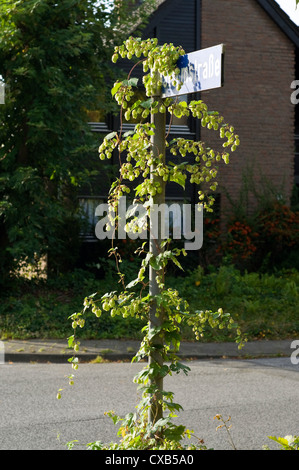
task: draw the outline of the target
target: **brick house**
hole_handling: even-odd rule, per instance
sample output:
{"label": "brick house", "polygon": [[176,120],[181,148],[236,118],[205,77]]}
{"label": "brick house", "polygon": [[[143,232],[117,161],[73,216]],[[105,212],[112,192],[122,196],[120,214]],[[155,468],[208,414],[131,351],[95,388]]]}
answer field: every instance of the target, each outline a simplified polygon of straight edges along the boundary
{"label": "brick house", "polygon": [[[240,137],[241,145],[231,158],[231,164],[220,166],[220,206],[222,211],[228,210],[226,190],[234,201],[238,200],[245,177],[249,186],[269,184],[278,195],[282,194],[289,201],[294,184],[299,185],[299,168],[298,141],[299,131],[297,106],[291,103],[291,84],[295,79],[299,79],[298,66],[298,51],[299,39],[298,28],[280,8],[274,0],[159,0],[159,6],[153,13],[144,32],[143,37],[158,37],[159,43],[172,42],[176,45],[181,45],[187,53],[222,43],[225,43],[225,61],[224,84],[222,88],[203,92],[189,98],[202,99],[206,102],[210,110],[218,110],[226,120],[234,125]],[[212,132],[199,126],[191,119],[186,122],[178,123],[171,130],[175,136],[182,135],[205,141],[217,146],[217,141],[211,142]],[[119,124],[117,119],[109,117],[106,122],[89,123],[95,132],[107,132],[118,129]],[[183,195],[170,187],[167,194],[168,199],[193,199],[196,192],[190,184]],[[106,190],[105,185],[101,185],[102,191],[94,201],[105,198]],[[248,200],[248,211],[254,201]],[[88,197],[83,195],[81,199],[87,201]]]}
{"label": "brick house", "polygon": [[[221,180],[235,200],[239,196],[242,182],[242,175],[253,173],[254,181],[248,183],[257,183],[266,177],[270,184],[278,193],[282,192],[287,199],[290,197],[295,181],[299,183],[298,160],[295,174],[295,107],[290,100],[290,86],[295,77],[296,52],[298,56],[299,37],[298,30],[273,0],[249,0],[244,1],[228,0],[224,2],[217,0],[202,0],[201,5],[202,28],[201,35],[201,48],[220,42],[226,43],[225,72],[225,83],[223,89],[213,91],[203,97],[209,106],[217,108],[227,120],[235,125],[240,136],[241,146],[231,159],[231,165],[222,168]],[[223,22],[223,2],[227,11]],[[206,137],[206,129],[201,134],[203,141]],[[218,25],[212,29],[210,25]]]}

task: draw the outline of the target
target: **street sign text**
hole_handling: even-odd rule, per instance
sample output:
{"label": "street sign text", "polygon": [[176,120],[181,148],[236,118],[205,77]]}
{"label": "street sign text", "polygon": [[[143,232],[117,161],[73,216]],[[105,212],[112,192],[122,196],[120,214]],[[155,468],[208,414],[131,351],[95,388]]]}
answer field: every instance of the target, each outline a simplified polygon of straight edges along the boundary
{"label": "street sign text", "polygon": [[[177,64],[180,71],[178,75],[170,77],[163,77],[162,84],[162,98],[187,94],[221,87],[223,84],[223,70],[224,44],[218,45],[190,53],[180,57]],[[182,87],[178,90],[172,83],[174,79],[178,83],[182,83]]]}

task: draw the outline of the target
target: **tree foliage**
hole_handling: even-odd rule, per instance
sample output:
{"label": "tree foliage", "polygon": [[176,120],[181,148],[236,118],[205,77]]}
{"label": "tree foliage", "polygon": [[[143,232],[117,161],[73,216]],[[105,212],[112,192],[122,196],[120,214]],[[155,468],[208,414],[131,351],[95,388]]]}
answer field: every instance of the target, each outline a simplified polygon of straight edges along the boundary
{"label": "tree foliage", "polygon": [[51,253],[52,259],[58,260],[66,251],[70,252],[70,236],[78,233],[74,216],[76,209],[75,198],[76,190],[90,175],[89,161],[92,152],[96,151],[97,146],[87,124],[86,110],[111,110],[110,84],[117,68],[112,66],[110,60],[112,48],[121,41],[136,22],[142,23],[151,0],[144,2],[141,9],[136,9],[129,16],[127,2],[122,2],[112,9],[111,1],[69,0],[9,0],[1,3],[0,16],[0,73],[5,83],[5,104],[0,106],[0,221],[1,225],[0,246],[1,253],[0,270],[7,273],[21,260],[26,259],[31,261],[44,253]]}

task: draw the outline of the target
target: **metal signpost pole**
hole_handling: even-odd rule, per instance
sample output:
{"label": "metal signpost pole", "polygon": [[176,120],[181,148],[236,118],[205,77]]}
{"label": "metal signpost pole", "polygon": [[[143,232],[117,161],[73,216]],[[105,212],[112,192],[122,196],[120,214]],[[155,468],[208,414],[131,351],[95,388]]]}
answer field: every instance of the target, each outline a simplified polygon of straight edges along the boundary
{"label": "metal signpost pole", "polygon": [[[155,160],[159,156],[159,161],[165,163],[165,140],[166,114],[159,112],[151,115],[151,123],[155,125],[155,133],[152,137],[152,147]],[[163,379],[160,375],[153,379],[151,385],[158,391],[153,396],[148,416],[149,422],[153,424],[161,418],[163,414],[162,409],[162,402]],[[161,214],[161,219],[154,218],[152,208],[150,210],[150,225],[149,250],[153,256],[157,256],[161,251],[161,220],[163,217]],[[163,333],[153,336],[151,343],[153,349],[149,357],[149,366],[157,364],[160,368],[163,364],[162,350],[164,342]],[[151,180],[159,184],[161,192],[157,192],[152,201],[155,207],[165,203],[165,188],[166,184],[160,176],[156,172],[156,163],[151,164]],[[157,302],[154,300],[151,306],[149,328],[161,328],[163,323],[163,312],[157,313]],[[152,297],[159,295],[160,289],[156,278],[162,272],[155,270],[150,264],[149,271],[149,293]],[[153,96],[153,100],[159,100],[161,96],[160,94],[157,96]],[[158,219],[158,227],[153,226]],[[153,234],[158,235],[154,237]]]}

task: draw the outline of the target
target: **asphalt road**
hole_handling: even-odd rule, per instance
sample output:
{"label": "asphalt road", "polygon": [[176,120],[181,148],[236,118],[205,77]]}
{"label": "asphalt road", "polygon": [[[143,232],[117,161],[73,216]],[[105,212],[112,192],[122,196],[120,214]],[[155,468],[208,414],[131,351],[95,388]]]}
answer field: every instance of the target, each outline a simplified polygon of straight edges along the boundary
{"label": "asphalt road", "polygon": [[[121,363],[81,364],[76,372],[67,364],[6,364],[0,366],[0,450],[65,450],[67,442],[77,439],[82,445],[95,440],[106,442],[116,440],[117,429],[108,417],[104,416],[104,411],[113,410],[121,416],[133,410],[138,401],[136,386],[132,381],[136,372],[142,368],[142,364]],[[182,375],[166,378],[165,389],[175,392],[175,401],[181,404],[184,410],[177,419],[179,424],[184,424],[198,436],[203,439],[206,445],[217,450],[232,450],[225,429],[216,430],[218,423],[213,417],[219,413],[225,418],[231,416],[231,435],[237,450],[261,450],[265,443],[272,449],[278,449],[277,445],[268,439],[268,435],[284,436],[290,434],[299,434],[298,422],[299,410],[299,365],[292,365],[289,357],[270,359],[242,360],[213,360],[188,362],[191,370],[188,376]],[[66,376],[74,372],[75,380],[74,386],[69,386]],[[61,400],[57,400],[56,395],[59,388],[63,388]]]}

